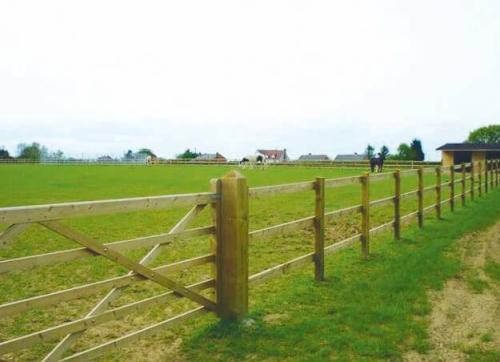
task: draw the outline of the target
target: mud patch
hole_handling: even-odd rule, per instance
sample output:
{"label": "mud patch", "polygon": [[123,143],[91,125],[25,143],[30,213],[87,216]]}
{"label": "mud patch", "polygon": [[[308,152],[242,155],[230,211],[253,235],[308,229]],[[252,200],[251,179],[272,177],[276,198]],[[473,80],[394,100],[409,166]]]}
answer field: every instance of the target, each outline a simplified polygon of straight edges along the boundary
{"label": "mud patch", "polygon": [[500,281],[484,271],[487,266],[500,261],[500,221],[498,223],[486,231],[469,234],[460,240],[458,252],[464,262],[464,266],[459,275],[448,281],[442,291],[429,293],[432,304],[432,310],[429,320],[429,332],[432,349],[425,355],[412,351],[403,356],[405,361],[464,361],[473,356],[478,359],[500,356]]}

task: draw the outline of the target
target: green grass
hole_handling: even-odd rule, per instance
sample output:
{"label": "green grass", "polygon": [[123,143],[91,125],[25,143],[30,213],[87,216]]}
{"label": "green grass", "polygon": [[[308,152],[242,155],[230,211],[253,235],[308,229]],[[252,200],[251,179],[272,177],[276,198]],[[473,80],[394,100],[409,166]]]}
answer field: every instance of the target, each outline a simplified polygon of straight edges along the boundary
{"label": "green grass", "polygon": [[493,279],[493,280],[500,281],[500,263],[491,260],[487,260],[485,268],[485,271],[489,277]]}
{"label": "green grass", "polygon": [[[187,342],[184,350],[189,359],[198,360],[208,356],[218,360],[237,360],[251,358],[258,360],[274,359],[305,360],[399,360],[405,350],[415,350],[424,354],[429,347],[424,316],[430,312],[430,305],[426,293],[428,289],[440,289],[445,281],[458,273],[461,267],[459,259],[452,256],[454,241],[466,233],[485,228],[497,221],[500,210],[500,193],[496,191],[477,203],[459,210],[453,215],[447,214],[443,221],[428,221],[423,231],[413,227],[403,234],[404,238],[401,242],[393,241],[386,235],[377,239],[373,246],[372,257],[366,263],[360,260],[358,250],[354,249],[326,258],[327,281],[322,283],[313,283],[311,269],[294,273],[252,293],[252,310],[250,316],[256,323],[250,327],[236,326],[230,323],[212,321]],[[474,350],[469,352],[471,360],[495,360],[499,352]],[[287,315],[280,323],[268,323],[265,318],[270,315]]]}
{"label": "green grass", "polygon": [[[330,322],[343,329],[346,319],[354,324],[347,323],[345,333],[334,333],[333,340],[320,348],[325,353],[318,355],[311,350],[312,355],[319,358],[347,343],[352,350],[341,355],[365,356],[358,351],[367,350],[366,356],[380,356],[372,351],[381,348],[380,355],[398,356],[397,343],[381,343],[375,336],[382,333],[384,339],[409,342],[399,335],[398,323],[392,322],[382,329],[355,323],[357,313],[367,313],[341,301],[351,292],[363,298],[372,297],[361,293],[363,288],[369,289],[372,276],[392,273],[396,279],[407,264],[390,267],[391,260],[406,250],[406,262],[413,266],[412,250],[418,243],[410,237],[406,244],[375,244],[374,257],[367,263],[361,263],[356,249],[329,260],[328,283],[311,285],[309,272],[298,273],[285,295],[294,299],[297,292],[312,299],[296,308],[292,304],[272,305],[273,300],[279,300],[283,280],[278,280],[257,288],[252,303],[252,315],[257,321],[255,328],[260,330],[268,307],[283,310],[290,305],[293,315],[304,315],[302,333],[309,334],[316,328],[326,333]],[[207,191],[210,178],[222,176],[234,168],[221,166],[81,166],[3,165],[0,169],[0,206],[7,206]],[[125,269],[100,258],[84,258],[76,261],[0,275],[0,304],[124,274]],[[170,209],[76,218],[65,222],[76,229],[104,242],[126,239],[165,232],[181,218],[188,208]],[[102,297],[104,293],[43,309],[34,309],[20,315],[0,320],[0,339],[4,340],[81,317]],[[310,191],[250,200],[250,230],[256,229],[312,215],[314,211],[314,196]],[[312,251],[314,238],[310,231],[301,232],[252,242],[249,248],[250,274]],[[167,318],[193,306],[191,302],[180,301],[166,306],[158,306],[132,315],[121,321],[93,329],[73,347],[73,352],[87,348]],[[317,175],[330,178],[361,174],[367,170],[293,167],[270,167],[266,169],[240,169],[247,178],[250,186],[257,186],[311,180]],[[76,247],[75,243],[58,236],[40,226],[34,225],[18,237],[11,246],[0,249],[1,260]],[[173,262],[209,252],[210,237],[199,237],[191,240],[178,241],[167,247],[152,266]],[[328,211],[360,203],[360,185],[350,185],[326,190],[326,207]],[[344,217],[326,226],[327,245],[359,232],[359,216]],[[148,281],[130,286],[112,306],[118,306],[160,293],[164,290]],[[205,265],[171,275],[178,281],[186,284],[210,277],[210,267]],[[155,338],[159,345],[169,345],[178,333],[188,340],[197,327],[212,320],[208,317],[174,333],[166,332]],[[405,301],[388,309],[380,299],[374,299],[378,305],[380,316],[370,321],[386,325],[382,316],[393,313],[404,315],[409,308]],[[315,298],[331,305],[327,319],[318,326],[306,316],[314,311]],[[30,360],[40,359],[55,344],[50,341],[11,357]],[[393,180],[371,182],[371,199],[386,197],[393,193]],[[392,205],[371,209],[372,226],[389,221],[392,217]],[[364,329],[372,330],[376,335],[352,345],[348,341],[351,334],[356,335]],[[416,188],[416,175],[402,177],[402,193]],[[416,210],[416,199],[405,199],[402,205],[403,214]],[[192,226],[201,226],[210,224],[210,215],[205,210]],[[288,344],[310,348],[295,335],[296,340],[287,341],[282,356],[287,356]],[[420,322],[405,326],[418,336],[425,334]],[[114,353],[115,359],[121,359],[139,347],[134,347]],[[420,351],[425,349],[425,338],[411,337]],[[135,250],[127,255],[137,260],[148,250]],[[425,195],[426,206],[434,202],[434,194],[430,192]],[[488,206],[482,201],[466,209],[484,212],[477,205]],[[426,186],[434,183],[434,174],[425,175]],[[288,331],[277,331],[274,341],[284,338]],[[264,351],[280,347],[261,342]],[[423,302],[416,307],[424,314],[428,307]],[[445,220],[437,229],[443,233],[449,220]],[[217,350],[221,357],[235,357]],[[188,348],[187,355],[193,357],[197,355]],[[441,249],[427,251],[431,255]],[[249,351],[242,347],[242,354]],[[417,292],[406,290],[410,295]],[[316,350],[317,344],[309,347]],[[448,191],[443,190],[444,199]],[[295,336],[292,328],[290,337]]]}

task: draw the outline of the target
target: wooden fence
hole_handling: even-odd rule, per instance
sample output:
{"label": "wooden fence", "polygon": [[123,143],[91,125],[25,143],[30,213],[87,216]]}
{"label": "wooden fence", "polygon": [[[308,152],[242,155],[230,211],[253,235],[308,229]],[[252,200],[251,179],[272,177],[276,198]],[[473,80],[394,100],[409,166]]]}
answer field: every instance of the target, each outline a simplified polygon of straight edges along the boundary
{"label": "wooden fence", "polygon": [[[312,262],[316,281],[323,281],[325,270],[324,257],[359,242],[362,256],[366,258],[370,253],[370,236],[385,230],[393,229],[395,239],[400,239],[402,223],[416,218],[420,227],[424,225],[424,214],[435,210],[436,216],[440,219],[443,205],[448,204],[452,212],[458,199],[465,206],[468,194],[471,201],[499,185],[499,159],[485,163],[419,169],[332,179],[318,178],[312,181],[262,187],[248,188],[245,177],[234,171],[219,179],[211,180],[211,192],[98,201],[0,208],[0,223],[10,225],[0,236],[0,245],[7,245],[30,224],[37,223],[80,244],[78,248],[0,261],[0,274],[91,257],[102,257],[127,268],[128,274],[59,291],[10,302],[0,305],[0,317],[13,316],[33,308],[47,307],[106,291],[107,295],[84,317],[0,343],[0,355],[28,348],[37,343],[56,340],[60,341],[44,360],[88,360],[114,349],[207,312],[213,312],[222,318],[243,319],[248,311],[249,287]],[[191,205],[190,211],[167,233],[108,243],[101,243],[64,224],[60,220],[74,217],[166,208]],[[186,298],[197,303],[198,307],[176,316],[67,357],[63,354],[87,329],[166,302],[176,298]],[[313,191],[315,199],[315,215],[249,232],[248,227],[248,205],[251,198],[303,191]],[[313,230],[315,235],[314,251],[252,275],[248,275],[248,242],[254,240],[296,231],[304,229]],[[212,253],[153,268],[148,267],[164,247],[175,240],[192,238],[200,235],[213,235]],[[111,309],[109,303],[118,297],[124,287],[145,280],[153,281],[171,291]],[[361,233],[325,246],[325,225],[343,215],[351,215],[356,213],[361,214]],[[353,184],[360,184],[360,204],[333,211],[325,211],[325,193],[327,189]],[[186,286],[182,285],[166,275],[173,272],[204,264],[214,265],[212,278]],[[392,179],[394,183],[394,196],[370,201],[370,184],[375,180]],[[395,208],[391,222],[375,226],[370,223],[370,208],[390,204]],[[203,227],[187,227],[206,206],[211,207],[214,224]],[[417,177],[418,189],[401,193],[401,175]],[[125,256],[122,252],[149,246],[149,251],[138,263]],[[412,197],[417,197],[417,210],[401,216],[401,201]],[[428,192],[435,192],[435,204],[424,207],[423,196]],[[435,173],[436,185],[424,186],[424,173]],[[205,297],[199,292],[211,288],[215,290],[215,300]],[[441,183],[441,173],[449,174],[450,182]],[[450,190],[443,200],[444,188]]]}
{"label": "wooden fence", "polygon": [[[176,159],[158,159],[148,163],[146,160],[100,160],[96,159],[66,160],[43,160],[39,161],[24,159],[0,159],[0,164],[33,164],[56,165],[141,165],[228,165],[239,165],[239,160],[200,160],[192,159],[188,160]],[[272,162],[266,163],[266,166],[270,166],[274,167],[279,166],[322,167],[362,168],[369,168],[369,160],[361,161],[336,161],[332,160],[306,161],[293,160],[284,162]],[[441,162],[433,161],[415,161],[393,160],[385,160],[384,167],[388,169],[393,169],[397,168],[406,169],[414,169],[423,166],[437,166]]]}

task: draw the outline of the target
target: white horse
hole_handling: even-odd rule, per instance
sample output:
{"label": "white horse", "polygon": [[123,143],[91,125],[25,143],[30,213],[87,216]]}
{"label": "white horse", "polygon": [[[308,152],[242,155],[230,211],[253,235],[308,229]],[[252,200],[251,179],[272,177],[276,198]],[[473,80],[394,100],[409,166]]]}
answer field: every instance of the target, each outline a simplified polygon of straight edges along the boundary
{"label": "white horse", "polygon": [[266,166],[265,158],[263,155],[259,154],[254,154],[256,155],[248,155],[242,158],[240,162],[240,166],[244,168],[253,168],[257,166]]}

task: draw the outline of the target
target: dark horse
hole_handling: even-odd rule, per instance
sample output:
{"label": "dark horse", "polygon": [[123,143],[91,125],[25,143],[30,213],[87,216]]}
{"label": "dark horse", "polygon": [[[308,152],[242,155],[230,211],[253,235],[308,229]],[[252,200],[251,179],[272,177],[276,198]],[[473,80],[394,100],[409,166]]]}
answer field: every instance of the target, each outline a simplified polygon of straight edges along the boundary
{"label": "dark horse", "polygon": [[378,153],[376,157],[372,157],[370,160],[370,166],[371,172],[382,172],[385,158],[381,153]]}

